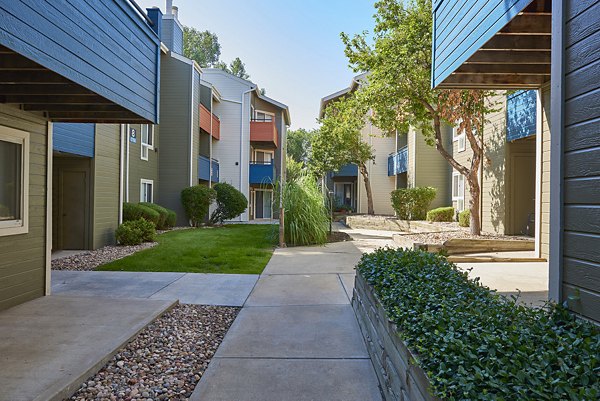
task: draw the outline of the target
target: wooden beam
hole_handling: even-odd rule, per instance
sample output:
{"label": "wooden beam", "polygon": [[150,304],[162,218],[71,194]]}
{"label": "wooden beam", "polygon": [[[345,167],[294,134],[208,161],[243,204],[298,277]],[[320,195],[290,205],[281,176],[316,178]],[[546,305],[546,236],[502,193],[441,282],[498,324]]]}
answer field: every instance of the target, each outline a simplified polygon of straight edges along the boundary
{"label": "wooden beam", "polygon": [[551,68],[550,64],[482,64],[464,64],[457,69],[454,73],[461,74],[506,74],[529,75],[550,75]]}
{"label": "wooden beam", "polygon": [[53,117],[50,113],[49,118],[54,122],[82,123],[114,124],[152,124],[152,122],[141,118],[136,115],[132,114],[126,118],[111,118],[110,116],[98,117],[90,115],[92,117],[82,118],[71,118],[61,117],[63,118]]}
{"label": "wooden beam", "polygon": [[481,49],[498,50],[545,50],[550,51],[551,47],[551,35],[494,35]]}
{"label": "wooden beam", "polygon": [[463,87],[475,86],[490,87],[538,87],[545,83],[550,78],[540,75],[529,75],[507,74],[489,74],[485,75],[473,74],[451,74],[442,84],[449,85],[447,84],[459,85]]}
{"label": "wooden beam", "polygon": [[0,84],[0,95],[91,95],[93,92],[75,84],[35,84],[27,83],[25,84]]}
{"label": "wooden beam", "polygon": [[137,117],[133,113],[126,111],[105,111],[101,112],[93,111],[70,111],[66,106],[64,111],[53,111],[48,113],[52,120],[71,120],[75,119],[79,120],[92,119],[113,119],[124,120],[131,119]]}
{"label": "wooden beam", "polygon": [[18,84],[27,83],[71,83],[73,82],[49,70],[45,70],[43,71],[0,71],[0,83],[20,83]]}
{"label": "wooden beam", "polygon": [[2,54],[2,57],[0,57],[0,70],[32,70],[43,71],[47,69],[36,63],[18,54],[14,53],[10,53],[8,54]]}
{"label": "wooden beam", "polygon": [[111,101],[96,95],[4,95],[0,95],[0,103],[29,104],[49,104],[47,105],[56,104],[111,104]]}
{"label": "wooden beam", "polygon": [[506,34],[530,34],[534,35],[545,34],[551,34],[551,15],[545,14],[536,14],[522,14],[518,15],[509,22],[500,32]]}
{"label": "wooden beam", "polygon": [[475,54],[468,59],[465,63],[479,63],[488,64],[492,63],[505,64],[550,64],[551,53],[548,51],[515,51],[493,50],[478,50]]}
{"label": "wooden beam", "polygon": [[89,114],[94,113],[115,112],[124,111],[125,109],[121,106],[109,104],[104,105],[68,104],[70,105],[57,104],[23,104],[23,110],[28,111],[41,111],[54,112],[69,111],[86,112]]}

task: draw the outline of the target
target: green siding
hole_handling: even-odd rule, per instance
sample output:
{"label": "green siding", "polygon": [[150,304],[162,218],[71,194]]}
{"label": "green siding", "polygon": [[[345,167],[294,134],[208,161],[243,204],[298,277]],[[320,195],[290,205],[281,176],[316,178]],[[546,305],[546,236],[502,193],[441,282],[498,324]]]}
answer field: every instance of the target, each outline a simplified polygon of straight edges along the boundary
{"label": "green siding", "polygon": [[153,186],[153,199],[155,203],[160,203],[159,190],[159,175],[158,171],[159,157],[157,150],[159,145],[159,131],[158,126],[154,126],[154,150],[149,150],[148,155],[148,161],[141,158],[141,124],[133,124],[128,126],[135,129],[137,133],[137,139],[136,143],[129,142],[129,164],[126,169],[129,175],[129,202],[136,203],[140,201],[140,191],[141,179],[151,180],[154,181]]}
{"label": "green siding", "polygon": [[45,287],[46,211],[47,131],[46,120],[34,114],[21,111],[4,105],[0,105],[0,125],[22,130],[30,133],[30,137],[29,230],[27,234],[0,237],[0,303],[0,311],[7,308],[44,295]]}
{"label": "green siding", "polygon": [[119,209],[120,155],[120,125],[111,124],[96,125],[96,142],[93,173],[93,236],[92,245],[94,250],[107,245],[115,245],[115,231],[118,226]]}

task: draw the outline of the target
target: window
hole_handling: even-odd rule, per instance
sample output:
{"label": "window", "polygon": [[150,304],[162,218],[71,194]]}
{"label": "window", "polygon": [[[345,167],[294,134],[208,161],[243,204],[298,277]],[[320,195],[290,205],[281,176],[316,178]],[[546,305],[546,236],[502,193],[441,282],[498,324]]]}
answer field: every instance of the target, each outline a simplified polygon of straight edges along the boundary
{"label": "window", "polygon": [[255,121],[269,122],[273,121],[274,114],[268,112],[260,111],[256,111],[255,114]]}
{"label": "window", "polygon": [[147,202],[152,203],[153,201],[153,181],[151,180],[141,179],[140,196],[140,202]]}
{"label": "window", "polygon": [[5,127],[0,127],[0,236],[8,235],[23,234],[28,232],[28,199],[29,177],[29,133]]}
{"label": "window", "polygon": [[452,178],[452,200],[457,202],[457,209],[459,212],[465,209],[464,201],[465,187],[465,177],[461,174],[455,171],[454,170]]}
{"label": "window", "polygon": [[148,160],[148,156],[149,150],[154,149],[153,144],[154,126],[148,125],[142,125],[141,130],[141,160]]}
{"label": "window", "polygon": [[272,164],[274,159],[274,151],[256,150],[254,152],[254,161],[255,163],[266,164]]}
{"label": "window", "polygon": [[466,147],[466,136],[464,132],[463,132],[459,134],[457,133],[457,129],[455,126],[453,129],[453,142],[458,142],[458,152],[460,152],[465,151]]}

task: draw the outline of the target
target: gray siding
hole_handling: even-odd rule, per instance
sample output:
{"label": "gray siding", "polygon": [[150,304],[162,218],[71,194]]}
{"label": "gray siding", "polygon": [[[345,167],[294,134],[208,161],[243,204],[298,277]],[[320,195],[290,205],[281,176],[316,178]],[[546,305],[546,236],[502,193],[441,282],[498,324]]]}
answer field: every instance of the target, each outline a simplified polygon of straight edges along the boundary
{"label": "gray siding", "polygon": [[160,204],[175,211],[178,216],[178,225],[186,225],[187,221],[180,199],[181,190],[189,186],[189,171],[191,116],[191,73],[192,65],[171,57],[163,57],[161,84],[161,122],[160,127],[162,140],[160,144],[158,154],[160,166],[159,177],[160,184],[159,193]]}
{"label": "gray siding", "polygon": [[93,160],[93,212],[92,245],[93,249],[115,244],[115,231],[118,226],[119,210],[120,154],[120,125],[96,125],[96,139],[95,156]]}
{"label": "gray siding", "polygon": [[0,311],[7,308],[44,295],[45,282],[46,222],[46,183],[47,161],[47,129],[46,120],[31,113],[23,112],[11,107],[0,105],[0,125],[25,131],[30,133],[30,147],[29,206],[29,230],[27,234],[0,237]]}
{"label": "gray siding", "polygon": [[563,300],[571,299],[568,304],[573,310],[588,318],[600,321],[600,107],[600,82],[597,75],[600,70],[600,4],[593,0],[569,0],[565,5],[564,93],[563,178],[564,182],[563,215],[564,222],[563,243]]}

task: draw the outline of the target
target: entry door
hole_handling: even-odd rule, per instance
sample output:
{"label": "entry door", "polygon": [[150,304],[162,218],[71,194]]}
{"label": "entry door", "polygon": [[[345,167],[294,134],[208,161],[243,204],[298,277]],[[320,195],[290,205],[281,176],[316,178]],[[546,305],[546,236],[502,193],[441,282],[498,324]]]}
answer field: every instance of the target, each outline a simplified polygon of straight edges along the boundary
{"label": "entry door", "polygon": [[268,218],[268,219],[272,218],[272,192],[268,191],[264,191],[263,194],[263,218]]}
{"label": "entry door", "polygon": [[259,219],[263,218],[264,214],[263,202],[264,196],[264,191],[256,191],[255,194],[255,219]]}
{"label": "entry door", "polygon": [[77,250],[86,249],[86,240],[87,196],[87,173],[84,171],[62,171],[61,192],[62,197],[61,204],[61,231],[62,249],[73,250]]}
{"label": "entry door", "polygon": [[536,233],[531,223],[535,214],[535,173],[536,169],[535,158],[535,154],[517,154],[510,157],[512,175],[510,217],[511,225],[511,234],[526,234],[532,236]]}

